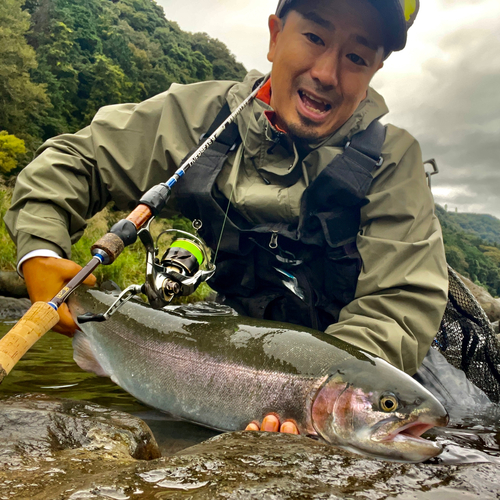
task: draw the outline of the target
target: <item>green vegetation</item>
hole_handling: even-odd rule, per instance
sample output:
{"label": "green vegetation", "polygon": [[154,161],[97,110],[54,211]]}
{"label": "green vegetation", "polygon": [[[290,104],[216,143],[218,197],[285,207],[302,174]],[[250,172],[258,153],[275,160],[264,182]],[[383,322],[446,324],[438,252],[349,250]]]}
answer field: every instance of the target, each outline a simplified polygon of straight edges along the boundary
{"label": "green vegetation", "polygon": [[[173,82],[184,84],[211,79],[241,80],[247,72],[222,43],[203,33],[194,34],[183,32],[176,23],[167,20],[161,7],[151,0],[0,0],[0,215],[2,219],[10,202],[11,190],[5,187],[7,181],[29,162],[38,146],[47,139],[58,134],[76,131],[86,126],[101,106],[123,102],[138,102],[167,90]],[[123,287],[144,281],[145,256],[141,244],[137,243],[125,251],[114,266],[99,268],[96,274],[100,282],[111,279]],[[125,215],[107,208],[92,220],[80,241],[73,248],[73,259],[82,265],[89,260],[89,247],[116,221]],[[3,223],[0,227],[0,270],[15,270],[16,252]],[[160,229],[177,225],[186,230],[186,221],[178,219],[159,223]],[[198,300],[209,293],[209,286],[202,286],[189,300]]]}
{"label": "green vegetation", "polygon": [[8,134],[7,131],[0,131],[0,173],[7,173],[16,168],[18,163],[18,159],[26,153],[25,142],[13,135]]}
{"label": "green vegetation", "polygon": [[0,0],[0,129],[25,141],[28,154],[17,158],[21,168],[26,164],[42,141],[58,134],[77,131],[87,125],[100,107],[115,103],[141,101],[168,89],[173,82],[188,83],[211,79],[226,79],[241,80],[246,72],[244,67],[236,61],[225,45],[203,33],[194,34],[183,32],[176,23],[167,20],[162,9],[152,0]]}
{"label": "green vegetation", "polygon": [[500,220],[493,216],[485,214],[465,213],[446,212],[442,214],[443,220],[446,220],[447,224],[459,230],[462,230],[468,233],[474,234],[486,242],[500,244]]}
{"label": "green vegetation", "polygon": [[[441,206],[436,205],[436,212],[442,226],[447,260],[451,267],[461,274],[469,278],[476,283],[484,287],[494,296],[500,296],[500,243],[489,243],[478,236],[481,226],[477,229],[470,225],[470,231],[464,230],[455,218],[458,214],[446,212]],[[477,214],[459,214],[464,216],[473,216],[468,220],[472,221],[491,218],[500,223],[497,219],[487,215],[481,216]]]}

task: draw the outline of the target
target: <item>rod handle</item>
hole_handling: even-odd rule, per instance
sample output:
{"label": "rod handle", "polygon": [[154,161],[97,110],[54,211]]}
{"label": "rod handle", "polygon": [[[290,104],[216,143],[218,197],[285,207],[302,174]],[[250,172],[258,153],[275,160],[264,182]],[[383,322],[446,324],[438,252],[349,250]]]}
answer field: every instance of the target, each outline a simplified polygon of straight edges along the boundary
{"label": "rod handle", "polygon": [[34,344],[38,340],[54,326],[59,322],[59,316],[57,311],[46,302],[36,302],[31,307],[12,329],[0,340],[0,384],[21,358]]}
{"label": "rod handle", "polygon": [[127,220],[132,222],[136,227],[138,229],[142,228],[149,220],[153,215],[152,211],[148,206],[143,204],[139,204],[130,214],[126,219]]}

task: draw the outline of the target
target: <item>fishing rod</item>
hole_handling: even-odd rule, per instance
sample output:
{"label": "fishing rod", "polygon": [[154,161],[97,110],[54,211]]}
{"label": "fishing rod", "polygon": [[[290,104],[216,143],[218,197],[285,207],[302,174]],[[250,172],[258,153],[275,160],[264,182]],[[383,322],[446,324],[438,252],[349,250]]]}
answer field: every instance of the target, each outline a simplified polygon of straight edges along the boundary
{"label": "fishing rod", "polygon": [[[142,287],[132,286],[124,291],[113,306],[103,315],[97,315],[90,317],[80,316],[79,321],[104,321],[122,304],[137,293],[145,292],[154,307],[160,307],[169,301],[175,295],[192,293],[199,284],[213,275],[216,267],[212,265],[209,270],[193,273],[195,267],[190,266],[191,277],[179,272],[182,267],[183,256],[166,254],[160,263],[155,262],[155,250],[149,230],[149,224],[162,210],[168,202],[172,189],[188,170],[217,139],[226,128],[256,96],[268,78],[264,78],[260,84],[178,169],[168,180],[153,187],[142,196],[137,207],[124,219],[115,224],[110,231],[95,243],[91,248],[92,259],[48,302],[35,302],[19,321],[0,341],[0,384],[10,372],[23,355],[31,348],[33,344],[59,322],[58,309],[99,265],[111,265],[126,247],[134,243],[140,237],[147,250],[147,281]],[[196,246],[188,242],[182,244],[187,251],[196,254]],[[164,291],[163,296],[157,293],[158,286]]]}

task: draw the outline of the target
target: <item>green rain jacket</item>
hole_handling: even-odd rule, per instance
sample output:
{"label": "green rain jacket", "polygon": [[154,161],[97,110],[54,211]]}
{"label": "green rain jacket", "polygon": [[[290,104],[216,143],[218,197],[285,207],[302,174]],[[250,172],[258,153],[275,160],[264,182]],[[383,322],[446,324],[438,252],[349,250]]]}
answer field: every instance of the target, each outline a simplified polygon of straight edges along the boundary
{"label": "green rain jacket", "polygon": [[[143,193],[153,186],[168,179],[212,123],[226,99],[233,110],[247,97],[260,74],[251,71],[243,83],[224,81],[203,82],[190,85],[172,85],[168,91],[139,104],[122,104],[103,107],[89,126],[73,135],[67,134],[50,139],[40,148],[38,157],[19,174],[11,207],[4,219],[17,246],[19,259],[33,250],[49,249],[66,258],[71,258],[71,245],[81,237],[87,220],[112,200],[120,210],[132,210]],[[447,271],[440,225],[434,213],[434,203],[426,181],[419,144],[407,131],[389,125],[382,153],[384,163],[375,172],[372,186],[362,209],[357,244],[363,263],[357,286],[355,299],[341,311],[339,322],[328,327],[326,332],[378,355],[410,374],[414,374],[420,365],[438,329],[447,301]],[[370,88],[367,97],[348,121],[327,140],[309,146],[310,151],[299,155],[292,141],[283,141],[268,154],[277,132],[263,113],[271,107],[257,99],[241,113],[237,120],[243,143],[226,163],[217,180],[217,187],[243,216],[255,224],[280,221],[293,222],[299,218],[300,202],[303,191],[343,148],[351,137],[388,112],[382,97]],[[175,211],[175,187],[172,202],[166,215]]]}

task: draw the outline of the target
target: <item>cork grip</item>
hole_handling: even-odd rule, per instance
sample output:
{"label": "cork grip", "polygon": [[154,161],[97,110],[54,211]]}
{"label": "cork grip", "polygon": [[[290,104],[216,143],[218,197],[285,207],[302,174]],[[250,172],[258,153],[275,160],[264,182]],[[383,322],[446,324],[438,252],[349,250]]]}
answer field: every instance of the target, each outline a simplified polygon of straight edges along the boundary
{"label": "cork grip", "polygon": [[153,215],[150,208],[144,204],[140,204],[133,210],[127,218],[127,220],[131,221],[136,227],[138,229],[142,228],[149,220]]}
{"label": "cork grip", "polygon": [[92,253],[97,249],[103,250],[108,255],[110,260],[105,264],[110,264],[114,262],[124,249],[124,244],[122,240],[118,235],[111,233],[107,233],[94,244],[91,248]]}
{"label": "cork grip", "polygon": [[58,323],[59,319],[58,313],[48,303],[42,302],[36,302],[19,321],[0,341],[0,384],[12,369],[21,358],[32,346],[36,341]]}

